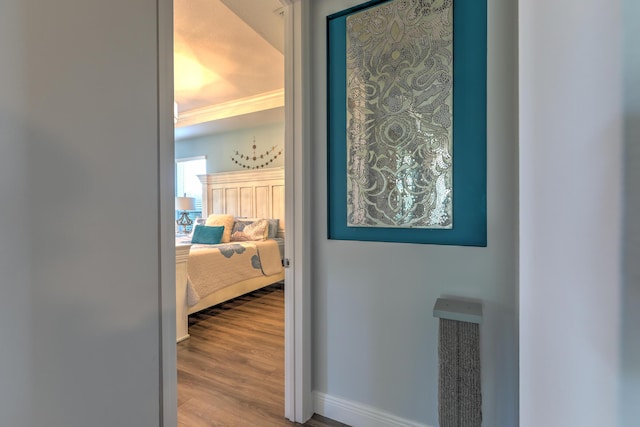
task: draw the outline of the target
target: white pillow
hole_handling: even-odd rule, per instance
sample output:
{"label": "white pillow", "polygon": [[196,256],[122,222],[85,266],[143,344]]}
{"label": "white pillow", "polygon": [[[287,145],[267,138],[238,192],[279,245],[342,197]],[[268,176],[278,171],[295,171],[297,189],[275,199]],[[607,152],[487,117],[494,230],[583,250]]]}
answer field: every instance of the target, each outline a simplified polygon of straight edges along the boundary
{"label": "white pillow", "polygon": [[234,222],[234,218],[232,215],[222,214],[211,214],[207,219],[205,225],[210,226],[224,226],[224,231],[222,236],[221,243],[227,243],[231,241],[231,235],[233,227]]}

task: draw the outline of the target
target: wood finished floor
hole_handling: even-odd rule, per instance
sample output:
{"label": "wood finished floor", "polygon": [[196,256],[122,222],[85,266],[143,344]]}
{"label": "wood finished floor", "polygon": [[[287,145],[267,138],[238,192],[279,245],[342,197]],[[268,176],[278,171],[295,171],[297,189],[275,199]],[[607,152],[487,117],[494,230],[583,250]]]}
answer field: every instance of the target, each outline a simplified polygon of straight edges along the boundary
{"label": "wood finished floor", "polygon": [[[236,299],[189,316],[190,338],[178,344],[178,427],[243,426],[301,426],[284,419],[284,293],[282,285],[273,285]],[[346,425],[315,415],[305,426],[313,427],[337,427]]]}

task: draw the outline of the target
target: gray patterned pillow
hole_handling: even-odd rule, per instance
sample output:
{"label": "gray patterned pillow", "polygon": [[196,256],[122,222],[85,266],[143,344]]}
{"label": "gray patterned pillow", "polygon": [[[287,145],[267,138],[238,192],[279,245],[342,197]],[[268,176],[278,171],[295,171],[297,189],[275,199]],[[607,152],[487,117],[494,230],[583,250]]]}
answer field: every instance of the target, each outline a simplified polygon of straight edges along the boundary
{"label": "gray patterned pillow", "polygon": [[262,219],[249,223],[240,223],[236,222],[237,228],[234,224],[234,230],[231,235],[231,241],[261,241],[266,239],[268,234],[268,220]]}
{"label": "gray patterned pillow", "polygon": [[[261,218],[241,218],[236,218],[233,228],[233,232],[238,231],[242,231],[245,226],[257,221]],[[268,222],[268,231],[267,238],[269,239],[276,238],[278,233],[279,225],[279,219],[266,219]]]}

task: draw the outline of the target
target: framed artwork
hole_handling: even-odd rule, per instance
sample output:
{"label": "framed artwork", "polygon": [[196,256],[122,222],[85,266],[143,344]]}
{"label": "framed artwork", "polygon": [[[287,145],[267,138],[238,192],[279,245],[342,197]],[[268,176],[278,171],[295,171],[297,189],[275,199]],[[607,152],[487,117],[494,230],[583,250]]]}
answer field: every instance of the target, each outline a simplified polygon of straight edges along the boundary
{"label": "framed artwork", "polygon": [[329,239],[419,243],[473,246],[486,246],[486,0],[374,0],[327,17],[328,69],[328,228]]}

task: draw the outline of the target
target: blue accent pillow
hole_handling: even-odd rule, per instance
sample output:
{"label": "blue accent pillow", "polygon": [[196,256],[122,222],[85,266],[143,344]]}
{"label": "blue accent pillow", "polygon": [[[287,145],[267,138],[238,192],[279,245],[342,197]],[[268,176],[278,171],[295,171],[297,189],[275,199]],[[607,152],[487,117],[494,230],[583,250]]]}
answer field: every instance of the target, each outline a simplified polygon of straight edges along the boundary
{"label": "blue accent pillow", "polygon": [[224,226],[216,226],[196,225],[193,234],[191,242],[194,244],[217,244],[221,243],[222,236],[224,231]]}

